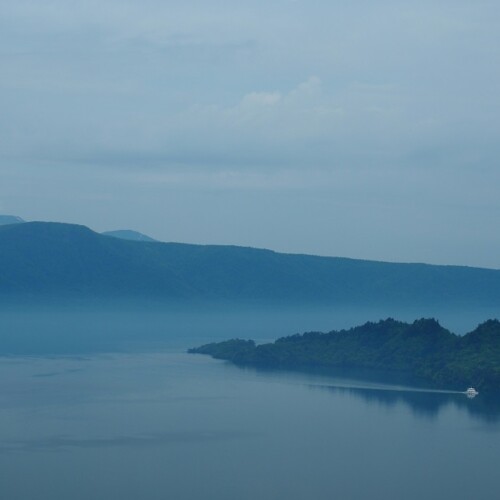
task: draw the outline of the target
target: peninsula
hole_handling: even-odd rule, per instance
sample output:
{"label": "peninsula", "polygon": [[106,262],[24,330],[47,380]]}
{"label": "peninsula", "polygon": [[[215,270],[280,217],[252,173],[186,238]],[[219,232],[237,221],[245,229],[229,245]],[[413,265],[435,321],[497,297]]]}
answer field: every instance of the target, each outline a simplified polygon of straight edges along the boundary
{"label": "peninsula", "polygon": [[456,335],[444,328],[435,319],[420,319],[410,324],[389,318],[376,323],[370,322],[348,330],[332,331],[328,333],[312,332],[281,338],[272,343],[257,345],[254,341],[235,339],[206,345],[187,351],[191,353],[207,354],[217,359],[227,360],[238,365],[265,368],[298,370],[323,369],[339,372],[346,371],[362,371],[367,376],[384,373],[394,380],[414,379],[431,387],[461,390],[473,385],[481,392],[500,393],[500,321],[488,320],[473,331],[463,336]]}

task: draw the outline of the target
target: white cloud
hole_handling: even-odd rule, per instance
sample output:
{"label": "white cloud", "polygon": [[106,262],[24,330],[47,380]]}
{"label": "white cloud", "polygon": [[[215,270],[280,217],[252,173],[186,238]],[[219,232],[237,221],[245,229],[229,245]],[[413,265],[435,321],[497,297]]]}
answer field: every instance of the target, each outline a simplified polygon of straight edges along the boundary
{"label": "white cloud", "polygon": [[256,106],[260,107],[263,106],[272,106],[276,104],[281,101],[282,97],[281,93],[277,92],[251,92],[243,97],[240,106],[243,108],[253,108]]}
{"label": "white cloud", "polygon": [[41,4],[32,0],[5,1],[0,29],[0,96],[3,111],[0,122],[4,145],[0,145],[0,155],[100,161],[126,158],[148,162],[199,164],[205,157],[207,165],[232,163],[246,165],[330,163],[352,167],[369,161],[374,165],[389,161],[407,163],[423,152],[452,150],[453,143],[471,150],[493,151],[497,139],[500,105],[497,89],[500,72],[491,62],[500,37],[494,18],[499,9],[489,2],[423,2],[410,6],[389,1],[376,4],[363,3],[363,15],[359,15],[359,6],[296,2],[284,0],[231,3],[215,0],[209,4],[200,0],[163,2],[134,0],[78,3],[55,0]]}

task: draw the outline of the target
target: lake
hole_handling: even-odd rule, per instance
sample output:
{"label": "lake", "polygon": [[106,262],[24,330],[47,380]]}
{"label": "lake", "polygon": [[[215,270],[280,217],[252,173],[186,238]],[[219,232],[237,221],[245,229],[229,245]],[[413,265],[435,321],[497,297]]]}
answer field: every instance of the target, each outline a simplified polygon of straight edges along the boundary
{"label": "lake", "polygon": [[0,498],[7,500],[136,500],[173,499],[177,500],[360,499],[498,499],[500,491],[500,410],[480,395],[471,401],[462,394],[427,391],[332,376],[242,369],[204,356],[185,354],[186,348],[204,342],[238,335],[264,340],[309,329],[328,329],[357,324],[354,311],[248,311],[82,311],[3,311],[0,315],[0,333],[3,349],[0,359]]}

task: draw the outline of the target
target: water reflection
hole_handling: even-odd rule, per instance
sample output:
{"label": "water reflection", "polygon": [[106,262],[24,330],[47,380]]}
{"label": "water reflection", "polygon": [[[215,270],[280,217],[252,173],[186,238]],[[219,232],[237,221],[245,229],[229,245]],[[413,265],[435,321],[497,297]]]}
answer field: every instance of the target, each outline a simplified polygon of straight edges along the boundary
{"label": "water reflection", "polygon": [[376,387],[355,387],[349,386],[312,384],[311,388],[326,390],[336,394],[351,396],[361,399],[371,405],[376,404],[391,408],[403,404],[410,408],[415,416],[424,418],[435,419],[443,409],[451,405],[464,411],[473,417],[489,423],[500,423],[500,398],[488,395],[480,394],[473,399],[467,398],[464,393],[403,389]]}
{"label": "water reflection", "polygon": [[[496,394],[485,394],[480,392],[469,398],[466,392],[425,389],[422,381],[408,376],[395,376],[391,373],[369,370],[336,370],[321,368],[314,369],[308,368],[293,370],[277,368],[246,366],[238,366],[237,369],[258,375],[268,379],[285,379],[290,382],[297,383],[303,383],[312,389],[325,390],[341,395],[359,398],[370,404],[378,404],[392,409],[403,404],[410,408],[413,414],[418,417],[432,419],[437,418],[442,410],[449,406],[453,406],[468,413],[472,417],[490,424],[500,424],[500,396]],[[236,367],[226,360],[225,365],[231,369]]]}

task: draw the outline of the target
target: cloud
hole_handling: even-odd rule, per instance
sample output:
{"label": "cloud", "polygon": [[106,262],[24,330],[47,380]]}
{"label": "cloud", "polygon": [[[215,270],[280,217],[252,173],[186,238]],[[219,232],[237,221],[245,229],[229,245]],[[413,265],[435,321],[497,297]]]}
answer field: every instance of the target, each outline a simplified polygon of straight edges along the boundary
{"label": "cloud", "polygon": [[485,161],[496,153],[500,101],[496,90],[500,72],[491,62],[500,38],[493,16],[500,9],[486,2],[481,8],[462,2],[424,3],[410,7],[387,1],[374,5],[364,2],[361,16],[357,6],[284,1],[223,3],[138,1],[87,2],[78,5],[56,0],[41,7],[36,1],[6,2],[0,31],[2,76],[0,83],[0,98],[2,102],[0,157],[12,160],[85,162],[99,164],[165,168],[189,165],[259,167],[294,165],[355,168],[369,163],[376,167],[383,164],[415,165],[423,156],[437,167],[456,146],[470,159],[478,149],[483,153],[474,161]]}
{"label": "cloud", "polygon": [[241,107],[253,109],[256,106],[271,106],[277,104],[282,98],[281,93],[277,92],[271,92],[273,93],[265,92],[253,92],[244,96],[241,103]]}

